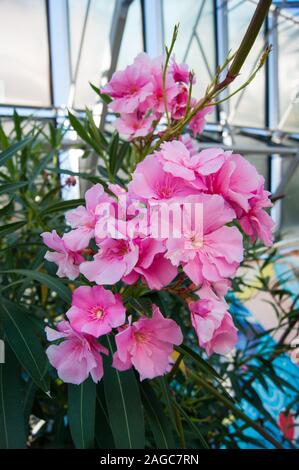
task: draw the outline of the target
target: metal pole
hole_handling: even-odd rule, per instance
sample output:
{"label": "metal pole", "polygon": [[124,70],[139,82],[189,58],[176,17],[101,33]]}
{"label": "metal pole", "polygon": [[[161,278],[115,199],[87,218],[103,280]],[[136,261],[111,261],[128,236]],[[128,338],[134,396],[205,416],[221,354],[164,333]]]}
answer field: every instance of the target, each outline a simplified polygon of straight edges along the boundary
{"label": "metal pole", "polygon": [[[277,131],[279,119],[279,96],[278,73],[278,18],[279,12],[277,9],[271,10],[268,15],[268,20],[267,27],[270,32],[269,37],[269,43],[272,44],[272,51],[268,58],[267,69],[267,84],[266,91],[268,92],[267,99],[268,108],[267,113],[268,126],[273,132]],[[270,160],[270,189],[273,194],[275,194],[280,184],[282,177],[282,158],[279,152],[271,153]],[[282,214],[282,201],[278,199],[271,210],[271,214],[276,224],[277,228],[279,228],[281,224]]]}

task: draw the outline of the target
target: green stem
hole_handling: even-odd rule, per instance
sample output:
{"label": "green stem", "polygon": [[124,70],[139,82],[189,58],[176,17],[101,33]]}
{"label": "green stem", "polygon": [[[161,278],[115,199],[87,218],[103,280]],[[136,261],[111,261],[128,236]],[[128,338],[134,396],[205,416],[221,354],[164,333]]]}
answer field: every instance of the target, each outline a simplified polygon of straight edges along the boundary
{"label": "green stem", "polygon": [[179,25],[175,25],[172,38],[171,44],[169,50],[166,46],[166,56],[165,63],[163,68],[162,77],[162,84],[163,94],[164,104],[166,115],[168,127],[170,127],[170,121],[167,102],[166,89],[166,75],[169,62],[177,37]]}
{"label": "green stem", "polygon": [[257,6],[254,14],[237,52],[231,65],[228,72],[228,76],[235,78],[239,73],[257,37],[263,23],[267,15],[272,2],[271,0],[260,0]]}

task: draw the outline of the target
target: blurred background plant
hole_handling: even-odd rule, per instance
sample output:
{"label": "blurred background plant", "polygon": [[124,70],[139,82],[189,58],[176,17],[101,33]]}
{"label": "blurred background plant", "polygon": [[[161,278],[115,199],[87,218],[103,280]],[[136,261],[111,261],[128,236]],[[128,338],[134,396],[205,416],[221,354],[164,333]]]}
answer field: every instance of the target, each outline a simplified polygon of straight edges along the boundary
{"label": "blurred background plant", "polygon": [[[165,377],[140,383],[131,370],[120,374],[114,368],[106,367],[104,379],[96,386],[88,380],[80,386],[65,386],[49,366],[44,350],[45,344],[44,327],[63,315],[68,308],[72,290],[77,283],[55,277],[55,266],[44,260],[45,249],[40,238],[41,231],[56,229],[61,233],[65,228],[64,211],[82,204],[81,198],[61,200],[61,193],[77,185],[113,181],[123,184],[128,180],[134,156],[134,148],[120,139],[119,135],[99,132],[90,111],[86,110],[82,120],[69,113],[69,123],[83,141],[84,157],[92,154],[102,165],[98,167],[99,175],[60,169],[59,162],[62,140],[70,128],[66,125],[54,127],[50,122],[38,122],[13,114],[13,128],[8,133],[0,123],[0,218],[0,256],[1,268],[0,331],[5,343],[5,366],[0,364],[0,448],[39,447],[155,448],[296,447],[296,419],[298,414],[299,380],[288,355],[290,333],[296,336],[295,326],[298,318],[297,298],[290,283],[297,280],[298,272],[288,262],[284,245],[279,242],[270,250],[256,245],[248,249],[228,300],[239,334],[239,343],[233,353],[225,357],[214,355],[209,359],[198,347],[190,322],[187,306],[175,293],[175,281],[170,289],[151,293],[141,288],[127,287],[123,294],[128,312],[147,310],[150,301],[154,301],[166,317],[169,311],[183,330],[186,343],[175,351],[175,366]],[[260,294],[267,296],[258,304],[262,314],[266,303],[276,317],[276,326],[264,329],[243,305],[244,301]],[[276,281],[270,271],[275,266],[284,266],[283,275]],[[271,401],[272,397],[280,402],[277,409]]]}

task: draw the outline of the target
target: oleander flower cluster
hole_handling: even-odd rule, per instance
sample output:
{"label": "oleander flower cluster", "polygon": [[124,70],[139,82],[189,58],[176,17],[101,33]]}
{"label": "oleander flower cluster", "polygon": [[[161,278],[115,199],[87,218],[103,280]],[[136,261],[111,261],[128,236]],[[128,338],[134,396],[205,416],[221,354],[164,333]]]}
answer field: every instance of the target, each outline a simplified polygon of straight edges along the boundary
{"label": "oleander flower cluster", "polygon": [[[199,345],[209,355],[230,353],[237,341],[237,331],[225,299],[233,278],[243,258],[243,238],[247,237],[254,243],[258,238],[266,245],[271,245],[274,224],[267,211],[271,204],[268,193],[264,188],[264,179],[243,156],[216,147],[198,151],[189,135],[181,135],[152,148],[136,166],[127,185],[109,184],[106,190],[99,183],[93,186],[85,193],[85,204],[66,213],[66,221],[70,230],[60,237],[55,231],[42,233],[43,240],[49,249],[44,257],[58,266],[57,275],[72,280],[79,278],[83,284],[73,291],[72,304],[66,314],[67,319],[58,323],[56,329],[46,327],[48,340],[54,342],[47,350],[48,358],[63,381],[78,384],[90,377],[96,382],[103,377],[103,356],[111,355],[104,343],[106,335],[114,335],[116,349],[111,358],[111,366],[121,371],[134,367],[142,380],[166,374],[172,368],[174,347],[183,342],[181,327],[171,318],[173,312],[163,312],[153,303],[151,312],[128,313],[124,292],[128,286],[142,286],[148,291],[170,290],[174,284],[190,312],[190,322],[196,333]],[[141,53],[125,71],[115,73],[110,81],[101,91],[113,98],[109,106],[118,116],[114,122],[116,129],[131,140],[150,137],[154,142],[154,132],[167,110],[172,123],[185,115],[187,107],[195,106],[196,100],[190,97],[187,86],[194,78],[184,63],[180,65],[173,59],[163,81],[163,58],[153,60]],[[203,130],[205,114],[210,111],[209,107],[198,112],[189,123],[195,136]]]}
{"label": "oleander flower cluster", "polygon": [[[169,69],[167,68],[163,85],[163,74],[164,60],[163,56],[152,59],[145,53],[141,53],[135,59],[133,64],[129,66],[123,71],[119,71],[114,74],[111,80],[101,91],[113,99],[110,106],[111,110],[119,115],[114,124],[116,129],[130,140],[134,138],[148,136],[158,125],[166,110],[172,120],[176,121],[184,117],[188,108],[192,109],[198,101],[189,95],[189,85],[195,83],[194,74],[189,72],[187,64],[178,64],[173,56]],[[205,123],[205,116],[212,111],[212,107],[207,106],[196,114],[189,123],[194,137],[203,131]]]}

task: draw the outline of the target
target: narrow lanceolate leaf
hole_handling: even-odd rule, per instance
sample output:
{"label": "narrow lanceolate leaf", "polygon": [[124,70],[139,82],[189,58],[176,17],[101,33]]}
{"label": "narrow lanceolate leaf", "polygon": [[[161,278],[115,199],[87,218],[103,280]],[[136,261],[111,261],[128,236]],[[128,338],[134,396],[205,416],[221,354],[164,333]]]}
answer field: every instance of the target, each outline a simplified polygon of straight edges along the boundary
{"label": "narrow lanceolate leaf", "polygon": [[60,211],[64,211],[75,208],[85,203],[84,199],[76,199],[72,200],[64,201],[56,203],[55,203],[51,205],[47,206],[47,208],[43,210],[38,214],[42,216],[47,215],[51,213],[55,213]]}
{"label": "narrow lanceolate leaf", "polygon": [[14,232],[24,226],[28,222],[24,221],[19,221],[21,222],[15,222],[4,226],[0,226],[0,236],[2,237],[13,232]]}
{"label": "narrow lanceolate leaf", "polygon": [[61,298],[67,303],[71,303],[71,291],[63,282],[56,278],[45,273],[40,272],[33,270],[18,269],[12,270],[0,271],[0,273],[13,273],[21,275],[37,281],[42,284],[46,285],[52,290],[56,292],[59,296]]}
{"label": "narrow lanceolate leaf", "polygon": [[109,422],[109,419],[105,397],[103,382],[100,382],[97,386],[96,408],[95,429],[95,436],[96,442],[99,447],[103,449],[111,449],[115,448],[114,440]]}
{"label": "narrow lanceolate leaf", "polygon": [[121,167],[124,159],[126,156],[130,148],[130,143],[128,142],[124,142],[121,146],[116,159],[115,163],[114,174],[118,174],[117,173]]}
{"label": "narrow lanceolate leaf", "polygon": [[211,378],[216,380],[217,385],[222,391],[227,398],[233,402],[235,401],[226,390],[221,383],[221,378],[217,372],[213,368],[210,364],[203,359],[194,351],[186,345],[183,344],[174,348],[184,356],[188,356],[195,361],[199,370],[204,374]]}
{"label": "narrow lanceolate leaf", "polygon": [[[145,439],[144,420],[142,404],[138,385],[134,374],[132,370],[120,372],[111,366],[109,359],[104,358],[105,368],[105,373],[103,378],[106,402],[107,406],[110,424],[114,438],[116,448],[127,449],[131,449],[144,448],[145,444]],[[111,339],[107,337],[108,346],[112,355],[113,349]]]}
{"label": "narrow lanceolate leaf", "polygon": [[111,140],[108,151],[109,151],[109,163],[110,171],[114,176],[115,172],[115,169],[118,151],[119,143],[119,135],[116,131]]}
{"label": "narrow lanceolate leaf", "polygon": [[1,296],[0,303],[0,316],[3,321],[5,334],[8,342],[19,362],[31,377],[37,386],[47,393],[49,392],[49,388],[48,381],[46,377],[46,373],[48,368],[48,362],[47,357],[38,339],[32,329],[31,322],[28,321],[28,315],[30,315],[25,308],[11,302]]}
{"label": "narrow lanceolate leaf", "polygon": [[221,380],[221,378],[217,372],[203,359],[194,351],[186,345],[182,344],[182,345],[175,348],[178,352],[184,355],[188,356],[195,361],[202,372],[206,374],[212,378],[219,380]]}
{"label": "narrow lanceolate leaf", "polygon": [[189,416],[177,402],[173,398],[173,403],[175,407],[183,418],[184,418],[189,425],[195,436],[199,439],[200,443],[200,448],[208,449],[209,447],[198,427],[192,420]]}
{"label": "narrow lanceolate leaf", "polygon": [[28,182],[26,181],[19,181],[21,182],[9,183],[1,184],[0,187],[0,195],[9,193],[13,193],[17,190],[28,185]]}
{"label": "narrow lanceolate leaf", "polygon": [[96,393],[96,385],[91,378],[79,385],[68,384],[68,414],[70,429],[73,441],[76,448],[85,449],[94,447],[95,425]]}
{"label": "narrow lanceolate leaf", "polygon": [[99,154],[102,154],[102,148],[98,146],[97,142],[94,139],[88,132],[87,130],[75,116],[70,112],[69,113],[69,117],[70,123],[71,125],[84,142],[85,142],[91,147]]}
{"label": "narrow lanceolate leaf", "polygon": [[32,142],[32,138],[26,138],[12,145],[5,150],[5,151],[0,154],[0,166],[4,165],[6,162],[8,160],[13,156],[19,151],[23,149],[31,140]]}
{"label": "narrow lanceolate leaf", "polygon": [[0,217],[4,216],[13,211],[14,205],[14,197],[12,197],[9,202],[5,206],[0,209]]}
{"label": "narrow lanceolate leaf", "polygon": [[164,412],[163,408],[155,393],[152,389],[148,382],[144,382],[141,386],[142,395],[142,399],[144,406],[145,411],[156,445],[157,449],[171,449],[175,448],[175,443],[173,438],[171,422],[168,417]]}
{"label": "narrow lanceolate leaf", "polygon": [[108,95],[100,92],[100,88],[90,82],[89,83],[91,87],[95,92],[103,101],[105,104],[109,104],[112,100],[112,98]]}
{"label": "narrow lanceolate leaf", "polygon": [[52,150],[44,157],[39,162],[39,163],[34,169],[30,177],[31,184],[35,184],[34,183],[36,179],[45,169],[48,164],[53,161],[54,158],[57,153],[57,150],[55,149],[53,150]]}
{"label": "narrow lanceolate leaf", "polygon": [[21,372],[19,365],[13,353],[7,343],[5,346],[5,363],[0,365],[0,449],[10,449],[25,448],[26,444],[25,423],[22,403]]}

